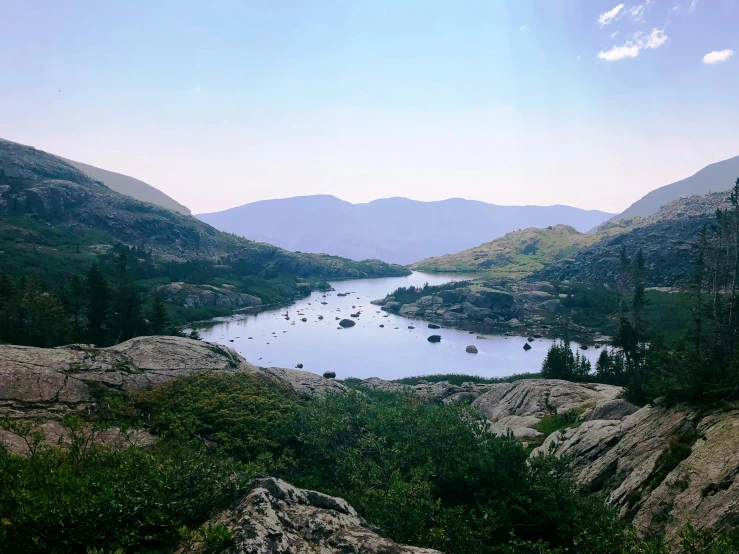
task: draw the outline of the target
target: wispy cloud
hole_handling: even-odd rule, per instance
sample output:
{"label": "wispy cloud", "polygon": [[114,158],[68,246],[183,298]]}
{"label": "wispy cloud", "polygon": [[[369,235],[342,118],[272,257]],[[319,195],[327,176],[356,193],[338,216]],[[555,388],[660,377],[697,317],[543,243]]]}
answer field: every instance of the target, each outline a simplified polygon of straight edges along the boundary
{"label": "wispy cloud", "polygon": [[668,38],[663,29],[654,28],[647,36],[640,32],[635,34],[632,39],[628,40],[622,46],[614,46],[607,50],[603,50],[598,53],[598,58],[608,61],[617,61],[637,57],[642,49],[655,49],[660,47],[665,44]]}
{"label": "wispy cloud", "polygon": [[622,3],[610,10],[606,12],[600,14],[598,20],[598,24],[602,27],[606,25],[611,23],[618,18],[620,13],[624,9],[624,4]]}
{"label": "wispy cloud", "polygon": [[697,6],[698,0],[691,0],[689,7],[689,12],[693,12]]}
{"label": "wispy cloud", "polygon": [[519,28],[522,31],[526,31],[528,30],[528,26],[524,24],[522,25],[520,25]]}
{"label": "wispy cloud", "polygon": [[642,4],[640,5],[634,6],[628,9],[626,13],[627,13],[636,21],[641,22],[645,22],[644,18],[645,8],[646,4]]}
{"label": "wispy cloud", "polygon": [[619,33],[619,31],[617,30],[612,33],[611,32],[610,38],[612,38],[612,39],[616,37]]}
{"label": "wispy cloud", "polygon": [[713,51],[705,55],[702,60],[703,64],[713,65],[724,62],[728,61],[732,56],[734,52],[730,49],[726,49],[719,51]]}

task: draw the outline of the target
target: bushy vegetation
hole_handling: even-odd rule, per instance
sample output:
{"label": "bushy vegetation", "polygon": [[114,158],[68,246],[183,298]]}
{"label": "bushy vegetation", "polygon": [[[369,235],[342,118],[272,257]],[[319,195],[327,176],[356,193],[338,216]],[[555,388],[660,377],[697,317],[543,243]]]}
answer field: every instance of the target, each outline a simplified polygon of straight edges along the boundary
{"label": "bushy vegetation", "polygon": [[[59,448],[43,445],[31,429],[7,419],[3,426],[26,437],[33,453],[26,457],[10,455],[0,446],[0,552],[173,552],[177,544],[193,539],[211,544],[215,553],[231,542],[233,535],[222,527],[200,528],[210,515],[244,492],[249,479],[257,473],[275,474],[297,485],[344,497],[371,523],[379,526],[397,541],[440,549],[449,554],[521,553],[542,554],[586,553],[621,554],[668,554],[660,543],[645,543],[595,496],[584,496],[570,477],[568,460],[545,456],[528,461],[526,450],[512,436],[498,437],[488,432],[488,423],[468,406],[432,404],[409,396],[355,392],[303,401],[261,377],[244,373],[202,375],[176,379],[152,390],[133,394],[110,393],[100,398],[99,409],[86,421],[67,419],[72,444]],[[160,435],[154,446],[113,449],[94,444],[91,433],[114,422],[122,429],[141,426]],[[729,536],[687,529],[684,553],[729,554],[739,543]],[[547,423],[558,428],[572,424],[566,415]],[[676,440],[675,453],[662,464],[672,464],[682,445]]]}
{"label": "bushy vegetation", "polygon": [[543,377],[540,373],[536,373],[514,374],[510,376],[497,378],[489,378],[473,375],[454,373],[449,374],[445,374],[425,375],[413,377],[408,377],[395,380],[394,382],[407,385],[416,385],[423,381],[430,383],[435,383],[445,381],[457,386],[470,382],[480,384],[494,384],[508,382],[512,382],[524,379],[535,379]]}
{"label": "bushy vegetation", "polygon": [[39,445],[28,458],[10,455],[0,446],[0,552],[16,553],[83,552],[96,548],[106,552],[118,549],[129,552],[154,551],[170,551],[182,539],[187,528],[195,528],[215,509],[223,507],[244,488],[250,475],[244,467],[225,457],[212,456],[199,444],[163,442],[146,449],[134,446],[119,451],[89,444],[88,436],[78,435],[81,440],[73,441],[71,448],[52,448]]}

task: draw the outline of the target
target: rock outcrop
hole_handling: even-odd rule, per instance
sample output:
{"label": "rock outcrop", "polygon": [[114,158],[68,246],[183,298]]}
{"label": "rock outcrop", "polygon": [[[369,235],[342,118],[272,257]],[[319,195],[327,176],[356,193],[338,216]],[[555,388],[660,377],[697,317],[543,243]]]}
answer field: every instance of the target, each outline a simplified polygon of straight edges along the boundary
{"label": "rock outcrop", "polygon": [[60,419],[66,413],[88,411],[95,402],[94,388],[101,387],[137,390],[160,384],[169,379],[201,372],[218,371],[236,372],[243,371],[265,375],[304,397],[344,391],[346,387],[342,383],[304,371],[276,368],[260,369],[248,362],[232,349],[212,343],[171,336],[152,336],[132,339],[113,347],[101,348],[79,344],[50,349],[0,344],[0,415],[9,412],[12,417],[35,418],[46,420]]}
{"label": "rock outcrop", "polygon": [[[371,526],[344,500],[313,491],[300,489],[276,478],[268,477],[255,479],[248,494],[241,500],[211,520],[206,525],[224,525],[234,534],[234,542],[225,552],[233,554],[441,554],[434,550],[413,547],[398,544],[384,536],[381,531]],[[199,545],[189,545],[181,548],[179,552],[205,552]]]}
{"label": "rock outcrop", "polygon": [[404,393],[436,403],[448,403],[456,401],[464,401],[471,402],[489,390],[493,385],[466,382],[458,386],[445,381],[437,382],[429,382],[422,380],[415,385],[407,385],[378,378],[369,378],[358,382],[357,388],[392,393]]}
{"label": "rock outcrop", "polygon": [[472,403],[492,424],[493,431],[503,435],[510,430],[517,438],[531,438],[542,436],[534,427],[543,417],[552,413],[564,413],[572,411],[583,413],[589,408],[596,409],[603,404],[612,401],[621,396],[623,389],[617,386],[598,384],[579,383],[550,379],[529,379],[491,385],[489,390]]}
{"label": "rock outcrop", "polygon": [[164,296],[164,300],[189,308],[204,306],[223,306],[235,309],[258,307],[262,305],[261,299],[252,295],[237,292],[229,285],[218,287],[207,285],[195,285],[179,282],[175,282],[170,284],[159,287],[157,291]]}
{"label": "rock outcrop", "polygon": [[577,427],[552,434],[531,456],[549,452],[573,457],[576,477],[590,492],[604,492],[608,503],[620,510],[621,516],[633,522],[641,536],[650,538],[661,537],[674,546],[678,541],[680,532],[689,524],[701,528],[723,529],[734,526],[739,516],[739,410],[731,409],[706,415],[699,410],[686,406],[667,407],[651,405],[643,408],[619,420],[592,419]]}
{"label": "rock outcrop", "polygon": [[160,336],[135,338],[108,349],[79,344],[50,349],[0,344],[0,412],[50,419],[57,418],[69,412],[87,409],[94,401],[93,387],[98,386],[120,389],[141,389],[161,383],[171,378],[204,371],[260,371],[231,349],[218,345],[178,337]]}
{"label": "rock outcrop", "polygon": [[330,393],[339,393],[344,392],[348,389],[343,383],[306,371],[294,369],[274,368],[262,368],[262,372],[270,376],[285,387],[294,390],[298,396],[305,398],[310,398],[318,396],[325,396]]}

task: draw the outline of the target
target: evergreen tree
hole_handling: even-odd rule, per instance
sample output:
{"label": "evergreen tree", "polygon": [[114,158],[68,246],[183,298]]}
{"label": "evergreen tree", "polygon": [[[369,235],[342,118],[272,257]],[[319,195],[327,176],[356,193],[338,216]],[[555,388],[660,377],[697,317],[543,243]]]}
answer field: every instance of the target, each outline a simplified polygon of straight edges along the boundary
{"label": "evergreen tree", "polygon": [[160,295],[155,295],[149,320],[151,333],[155,335],[163,335],[168,333],[170,321],[168,310]]}
{"label": "evergreen tree", "polygon": [[86,279],[87,297],[87,305],[86,310],[87,322],[87,339],[98,346],[102,346],[106,343],[107,331],[106,323],[108,315],[110,303],[110,289],[107,281],[97,261],[94,261],[87,273]]}
{"label": "evergreen tree", "polygon": [[79,276],[76,274],[72,276],[66,291],[66,305],[72,324],[73,334],[76,341],[80,339],[82,332],[82,324],[81,319],[85,297],[85,287]]}
{"label": "evergreen tree", "polygon": [[121,342],[142,334],[146,334],[146,327],[143,315],[141,298],[128,265],[128,251],[124,249],[119,253],[116,263],[116,278],[113,305],[112,323],[113,337],[115,343]]}

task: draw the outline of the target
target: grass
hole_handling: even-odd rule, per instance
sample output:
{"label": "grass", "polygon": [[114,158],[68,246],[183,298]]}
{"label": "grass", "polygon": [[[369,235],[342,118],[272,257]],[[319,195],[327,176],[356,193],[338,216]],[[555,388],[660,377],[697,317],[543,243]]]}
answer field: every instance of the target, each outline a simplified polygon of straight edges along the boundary
{"label": "grass", "polygon": [[579,426],[578,417],[593,405],[586,404],[563,413],[551,413],[543,417],[538,423],[533,426],[535,430],[541,432],[544,439],[555,432],[561,431],[565,429]]}
{"label": "grass", "polygon": [[487,378],[479,376],[456,373],[447,374],[425,375],[414,377],[408,377],[394,380],[394,382],[413,386],[418,384],[421,380],[430,383],[434,383],[446,381],[453,385],[459,386],[466,382],[470,382],[478,384],[488,384],[509,383],[524,379],[536,379],[541,378],[541,373],[535,373],[515,374],[510,376],[499,378]]}
{"label": "grass", "polygon": [[600,235],[580,233],[573,228],[565,225],[558,225],[545,228],[530,228],[509,233],[488,243],[454,254],[430,258],[416,263],[411,268],[431,272],[481,272],[491,276],[523,277],[540,269],[548,263],[571,255],[583,247],[588,246],[600,240]]}

